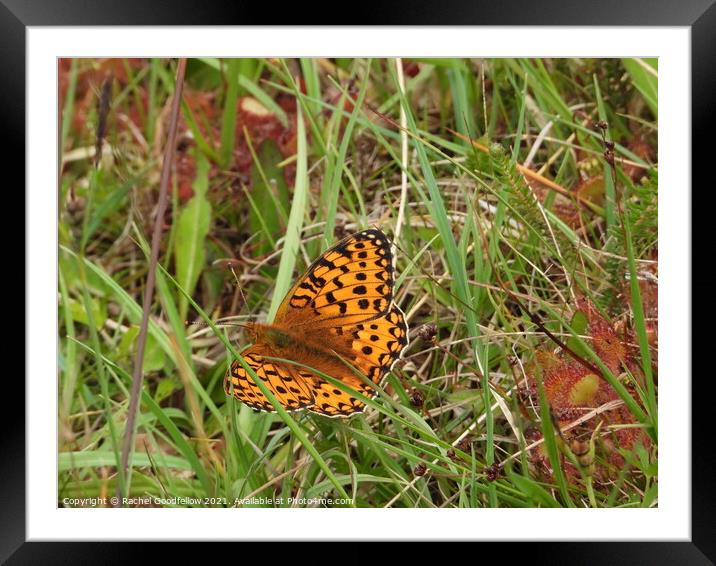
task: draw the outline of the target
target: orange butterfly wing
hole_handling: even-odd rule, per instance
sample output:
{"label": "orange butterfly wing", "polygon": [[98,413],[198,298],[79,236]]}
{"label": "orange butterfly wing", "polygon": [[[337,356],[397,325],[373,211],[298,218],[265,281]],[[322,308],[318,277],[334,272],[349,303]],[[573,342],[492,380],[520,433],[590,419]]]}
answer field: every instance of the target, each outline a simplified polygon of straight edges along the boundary
{"label": "orange butterfly wing", "polygon": [[[273,327],[286,329],[299,334],[307,348],[297,347],[285,356],[259,343],[244,353],[246,360],[276,396],[283,406],[290,410],[304,408],[329,416],[347,416],[363,410],[364,403],[336,387],[319,375],[298,364],[311,367],[338,380],[368,397],[376,396],[375,389],[364,382],[346,362],[378,384],[399,357],[408,343],[408,328],[402,312],[393,302],[393,259],[388,238],[380,230],[366,230],[346,238],[325,252],[292,287],[279,307]],[[256,409],[272,411],[273,407],[240,364],[235,360],[225,382],[226,391]],[[296,360],[296,365],[278,361],[275,357]]]}
{"label": "orange butterfly wing", "polygon": [[295,325],[309,325],[313,329],[338,326],[361,322],[370,318],[387,313],[393,301],[394,268],[390,242],[380,230],[371,229],[356,233],[346,238],[328,250],[309,267],[307,271],[294,285],[280,305],[275,318],[275,324]]}
{"label": "orange butterfly wing", "polygon": [[[330,332],[337,335],[347,336],[350,341],[352,356],[345,360],[376,384],[379,384],[400,357],[402,352],[408,344],[408,328],[402,312],[397,305],[393,305],[388,313],[355,325],[333,327]],[[308,408],[312,411],[329,416],[347,416],[364,409],[366,405],[346,392],[340,390],[319,375],[305,376],[314,397],[314,405]],[[371,399],[377,395],[376,390],[358,377],[350,367],[344,366],[341,371],[325,372]]]}
{"label": "orange butterfly wing", "polygon": [[[243,352],[242,356],[246,362],[256,374],[270,389],[280,403],[289,410],[297,410],[313,405],[313,396],[303,379],[296,375],[296,369],[287,364],[283,364],[266,359],[273,356],[271,350],[261,345],[254,345]],[[266,411],[274,411],[274,407],[255,383],[253,379],[238,361],[234,360],[230,369],[224,381],[224,388],[227,395],[233,395],[238,399],[254,409]]]}

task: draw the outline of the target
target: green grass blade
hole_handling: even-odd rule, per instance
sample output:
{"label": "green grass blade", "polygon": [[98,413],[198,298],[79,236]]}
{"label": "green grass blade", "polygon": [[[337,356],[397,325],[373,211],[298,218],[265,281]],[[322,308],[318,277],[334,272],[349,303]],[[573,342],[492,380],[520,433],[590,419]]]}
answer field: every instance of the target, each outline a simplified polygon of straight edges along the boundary
{"label": "green grass blade", "polygon": [[301,111],[299,106],[297,117],[297,160],[296,179],[287,228],[273,294],[268,316],[268,320],[273,320],[282,300],[292,285],[293,273],[300,245],[302,228],[306,209],[308,193],[307,154],[308,149],[305,128]]}
{"label": "green grass blade", "polygon": [[658,117],[658,73],[657,69],[658,61],[656,58],[626,58],[621,61],[631,78],[634,85],[643,96],[654,117]]}
{"label": "green grass blade", "polygon": [[[208,189],[208,179],[209,163],[203,155],[197,151],[196,176],[193,186],[194,195],[180,212],[177,221],[177,227],[174,245],[177,279],[182,287],[191,293],[194,289],[205,263],[205,241],[210,228],[212,209],[206,196]],[[186,300],[180,298],[180,313],[182,317],[186,316],[188,306]]]}
{"label": "green grass blade", "polygon": [[221,167],[228,168],[232,158],[235,144],[237,104],[239,85],[238,78],[242,59],[237,58],[229,58],[226,71],[226,81],[227,87],[224,102],[224,106],[221,124],[221,143],[219,151],[220,163]]}

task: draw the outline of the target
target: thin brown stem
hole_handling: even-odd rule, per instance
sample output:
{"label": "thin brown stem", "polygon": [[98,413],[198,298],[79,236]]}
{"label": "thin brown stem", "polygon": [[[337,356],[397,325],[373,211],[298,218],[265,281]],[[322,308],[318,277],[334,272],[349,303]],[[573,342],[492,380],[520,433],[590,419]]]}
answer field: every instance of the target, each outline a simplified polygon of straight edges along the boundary
{"label": "thin brown stem", "polygon": [[[176,147],[176,135],[186,67],[186,58],[180,58],[178,62],[174,95],[171,109],[170,120],[160,180],[160,187],[155,221],[151,244],[151,253],[143,301],[143,310],[133,370],[132,382],[127,419],[124,435],[121,457],[121,465],[126,478],[128,468],[130,451],[134,437],[139,401],[143,379],[142,365],[147,337],[150,312],[154,294],[157,267],[164,217],[168,200],[168,189],[172,164]],[[115,506],[121,506],[121,485],[118,481],[116,493],[117,499]]]}

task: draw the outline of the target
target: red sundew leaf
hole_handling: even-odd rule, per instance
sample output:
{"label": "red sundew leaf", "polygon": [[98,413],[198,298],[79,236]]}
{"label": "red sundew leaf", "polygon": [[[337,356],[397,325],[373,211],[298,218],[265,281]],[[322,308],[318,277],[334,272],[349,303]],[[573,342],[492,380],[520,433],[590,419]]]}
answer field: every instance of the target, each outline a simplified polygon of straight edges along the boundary
{"label": "red sundew leaf", "polygon": [[184,99],[194,114],[203,114],[209,122],[218,116],[218,110],[216,107],[216,95],[213,91],[193,90],[185,90]]}
{"label": "red sundew leaf", "polygon": [[72,63],[71,58],[60,58],[58,61],[58,78],[59,100],[59,107],[61,110],[64,106],[64,101],[70,81],[69,75]]}
{"label": "red sundew leaf", "polygon": [[[128,109],[127,117],[138,127],[142,128],[142,124],[140,110],[136,103],[132,103]],[[145,89],[139,89],[139,102],[142,108],[142,113],[146,116],[148,109],[149,100],[148,93]],[[120,129],[125,129],[126,127],[123,121],[118,122]]]}
{"label": "red sundew leaf", "polygon": [[234,159],[234,163],[236,167],[241,173],[246,174],[250,171],[253,161],[253,156],[248,146],[245,141],[236,144],[233,155]]}
{"label": "red sundew leaf", "polygon": [[296,154],[297,150],[297,130],[293,128],[290,128],[283,131],[276,141],[280,151],[284,157]]}
{"label": "red sundew leaf", "polygon": [[[277,97],[276,102],[280,108],[288,114],[297,114],[297,102],[295,97],[291,95],[285,94],[281,94]],[[301,90],[304,94],[306,93],[305,86],[301,81],[302,86]]]}
{"label": "red sundew leaf", "polygon": [[[216,106],[216,93],[210,91],[184,90],[184,100],[195,118],[199,129],[208,139],[218,139],[218,127],[217,123],[219,114],[219,110]],[[184,132],[188,129],[183,116],[180,122],[180,131]],[[211,132],[206,131],[207,125],[211,128]]]}
{"label": "red sundew leaf", "polygon": [[[618,394],[605,380],[574,360],[563,352],[537,351],[535,358],[543,379],[545,394],[559,426],[563,428],[590,410],[619,399]],[[608,321],[603,318],[593,305],[585,299],[580,299],[577,304],[578,308],[577,314],[586,318],[587,323],[584,333],[588,338],[587,343],[616,376],[622,374],[625,364],[631,371],[638,366],[629,358],[627,346]],[[638,441],[647,447],[650,441],[641,429],[634,427],[613,430],[610,436],[602,437],[601,445],[604,449],[607,462],[613,466],[623,466],[623,458],[617,449],[631,449]],[[622,405],[605,412],[564,433],[565,440],[576,439],[582,442],[590,436],[601,419],[604,423],[602,430],[615,425],[631,425],[637,422],[626,407]],[[565,463],[565,471],[570,481],[581,476],[570,463]],[[544,454],[538,453],[533,459],[537,469],[544,472],[545,462]],[[533,366],[527,368],[528,381],[534,386],[537,367]],[[608,475],[608,470],[596,471],[597,476]],[[534,393],[534,387],[530,387],[530,394]],[[532,402],[537,405],[536,397]]]}
{"label": "red sundew leaf", "polygon": [[239,97],[237,104],[237,118],[236,131],[237,137],[243,137],[243,128],[245,127],[254,142],[269,138],[274,139],[278,137],[283,129],[282,125],[274,113],[267,109],[255,98],[249,96]]}
{"label": "red sundew leaf", "polygon": [[592,339],[592,348],[605,364],[614,374],[619,375],[622,371],[622,366],[627,360],[627,349],[624,343],[616,333],[611,325],[601,316],[592,303],[584,299],[578,299],[577,303],[578,309],[587,316],[588,324],[587,333]]}
{"label": "red sundew leaf", "polygon": [[[239,172],[243,174],[248,174],[253,163],[253,157],[249,148],[246,136],[248,136],[255,152],[259,151],[264,141],[269,140],[275,142],[282,156],[287,157],[295,154],[297,150],[297,133],[295,97],[280,96],[277,103],[286,111],[289,121],[288,127],[284,127],[275,114],[264,107],[259,101],[251,96],[239,97],[237,104],[236,143],[234,154],[234,163]],[[285,167],[284,176],[288,184],[292,184],[291,167]]]}
{"label": "red sundew leaf", "polygon": [[604,390],[605,382],[582,365],[577,363],[570,358],[548,352],[536,352],[537,362],[541,369],[545,390],[545,394],[558,420],[568,422],[584,413],[584,409],[596,407],[604,396]]}

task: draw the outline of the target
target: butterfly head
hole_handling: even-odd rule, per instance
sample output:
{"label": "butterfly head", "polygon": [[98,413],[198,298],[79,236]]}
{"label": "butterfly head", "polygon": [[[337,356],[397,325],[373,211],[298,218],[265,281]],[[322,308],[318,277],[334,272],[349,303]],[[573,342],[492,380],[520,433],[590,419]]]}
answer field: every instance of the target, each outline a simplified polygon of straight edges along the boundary
{"label": "butterfly head", "polygon": [[281,329],[271,325],[248,322],[241,325],[245,330],[249,338],[252,343],[264,343],[280,349],[286,347],[291,340],[287,333]]}
{"label": "butterfly head", "polygon": [[256,323],[248,322],[238,325],[244,329],[249,338],[251,342],[256,343],[259,339],[261,333],[260,333]]}

